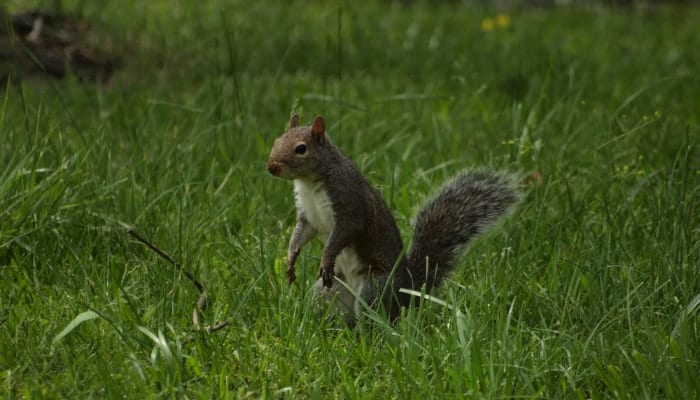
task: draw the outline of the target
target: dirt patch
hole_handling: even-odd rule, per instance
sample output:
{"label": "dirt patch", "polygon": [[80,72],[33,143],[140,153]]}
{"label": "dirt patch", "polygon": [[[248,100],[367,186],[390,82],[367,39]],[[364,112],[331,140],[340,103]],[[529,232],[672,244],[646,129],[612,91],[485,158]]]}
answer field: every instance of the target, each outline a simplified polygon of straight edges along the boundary
{"label": "dirt patch", "polygon": [[6,10],[0,8],[0,81],[42,77],[61,79],[71,74],[84,81],[109,83],[113,73],[120,65],[120,59],[113,54],[111,40],[103,34],[96,32],[87,20],[67,15],[37,10],[10,15]]}

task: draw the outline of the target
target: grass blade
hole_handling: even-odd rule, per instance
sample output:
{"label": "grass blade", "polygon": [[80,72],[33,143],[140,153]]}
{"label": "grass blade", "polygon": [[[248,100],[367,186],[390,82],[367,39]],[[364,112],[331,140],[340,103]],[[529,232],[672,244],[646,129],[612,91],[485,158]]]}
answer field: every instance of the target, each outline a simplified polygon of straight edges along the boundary
{"label": "grass blade", "polygon": [[77,316],[58,334],[54,338],[52,342],[54,344],[58,343],[62,339],[76,328],[83,323],[90,320],[95,319],[100,317],[96,312],[89,310],[82,313]]}

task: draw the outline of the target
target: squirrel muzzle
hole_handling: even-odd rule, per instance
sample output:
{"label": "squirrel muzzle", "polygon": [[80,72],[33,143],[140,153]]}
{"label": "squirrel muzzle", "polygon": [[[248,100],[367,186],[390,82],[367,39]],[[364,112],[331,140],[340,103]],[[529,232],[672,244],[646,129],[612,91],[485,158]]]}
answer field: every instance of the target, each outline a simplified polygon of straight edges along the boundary
{"label": "squirrel muzzle", "polygon": [[271,174],[275,176],[279,176],[281,172],[282,168],[279,162],[278,162],[271,160],[268,163],[268,164],[267,168],[270,173]]}

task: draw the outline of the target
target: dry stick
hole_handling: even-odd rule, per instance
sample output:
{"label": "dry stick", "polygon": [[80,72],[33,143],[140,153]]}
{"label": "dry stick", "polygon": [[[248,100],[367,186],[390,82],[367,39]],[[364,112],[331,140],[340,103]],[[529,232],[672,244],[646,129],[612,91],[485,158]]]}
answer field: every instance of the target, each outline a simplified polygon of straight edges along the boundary
{"label": "dry stick", "polygon": [[[207,305],[206,300],[207,291],[204,285],[189,272],[183,269],[181,265],[170,256],[154,244],[143,237],[133,228],[127,228],[127,232],[133,237],[145,245],[176,268],[179,272],[184,274],[195,286],[200,294],[195,307],[193,310],[192,319],[193,323],[197,329],[200,329],[198,310],[204,311]],[[229,325],[229,321],[222,321],[210,326],[205,326],[204,329],[207,333],[221,329]]]}

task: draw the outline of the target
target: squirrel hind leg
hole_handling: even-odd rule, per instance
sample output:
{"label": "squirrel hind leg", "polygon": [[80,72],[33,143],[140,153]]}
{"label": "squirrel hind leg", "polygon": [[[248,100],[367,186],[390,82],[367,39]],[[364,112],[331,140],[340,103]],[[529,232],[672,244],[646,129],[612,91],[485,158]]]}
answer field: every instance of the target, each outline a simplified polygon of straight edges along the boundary
{"label": "squirrel hind leg", "polygon": [[[327,314],[330,320],[340,317],[349,325],[354,325],[356,318],[356,300],[354,295],[342,285],[337,283],[330,288],[325,286],[322,278],[319,278],[313,286],[313,300],[315,307],[319,312]],[[343,279],[342,274],[337,278]]]}

